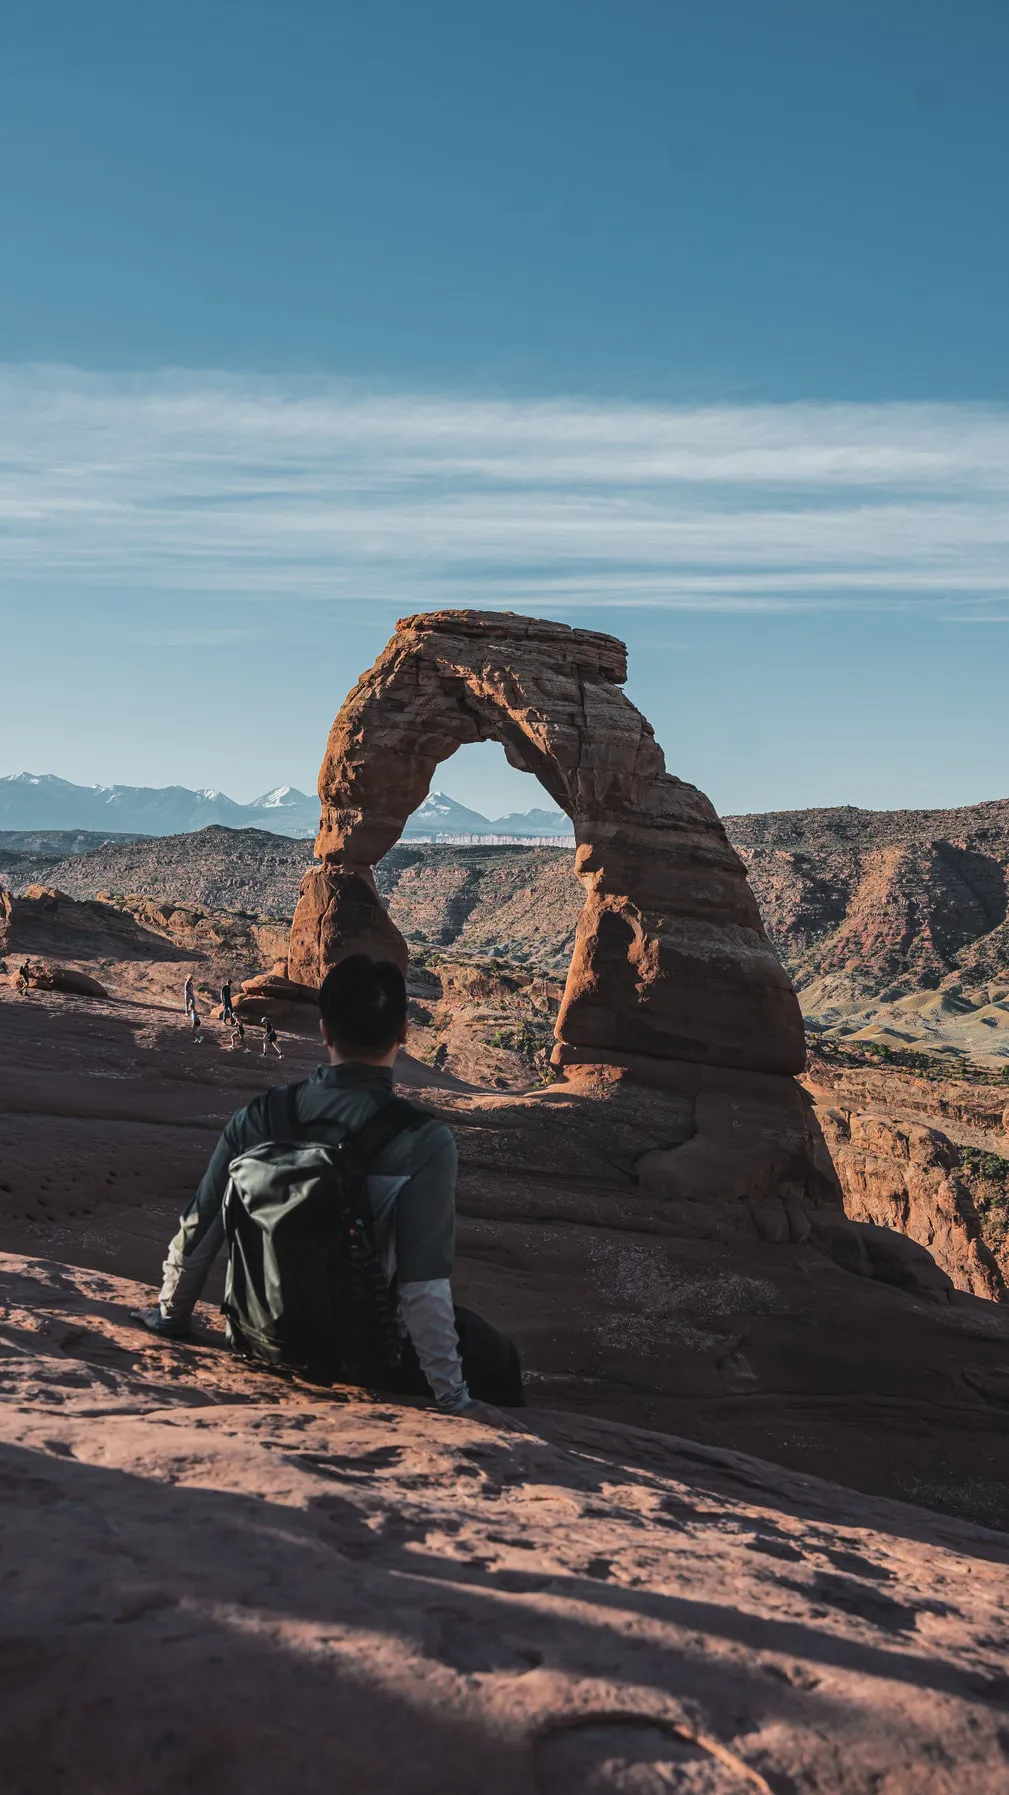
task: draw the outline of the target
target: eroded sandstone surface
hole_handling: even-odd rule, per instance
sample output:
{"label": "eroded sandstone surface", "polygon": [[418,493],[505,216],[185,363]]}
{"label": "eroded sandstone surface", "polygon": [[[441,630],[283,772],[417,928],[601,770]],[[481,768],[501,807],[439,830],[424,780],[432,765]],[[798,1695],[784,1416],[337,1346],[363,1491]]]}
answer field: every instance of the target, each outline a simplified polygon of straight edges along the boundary
{"label": "eroded sandstone surface", "polygon": [[386,649],[348,697],[332,727],[319,781],[322,821],[315,849],[323,865],[306,873],[291,935],[290,974],[312,985],[335,959],[350,951],[384,952],[406,966],[406,946],[378,899],[372,868],[395,844],[408,817],[427,794],[437,766],[464,743],[500,740],[512,764],[532,773],[572,820],[576,842],[575,867],[586,894],[557,1029],[557,1064],[615,1059],[631,1054],[783,1074],[798,1072],[805,1061],[801,1016],[789,981],[768,942],[742,867],[705,795],[668,773],[651,728],[619,688],[626,677],[626,650],[615,638],[509,613],[443,612],[403,619]]}
{"label": "eroded sandstone surface", "polygon": [[527,1409],[513,1433],[266,1375],[223,1353],[218,1318],[206,1308],[194,1343],[157,1342],[129,1323],[128,1312],[146,1293],[121,1278],[9,1255],[0,1257],[0,1448],[4,1525],[0,1535],[3,1787],[13,1795],[136,1795],[265,1795],[396,1789],[406,1795],[736,1795],[817,1789],[821,1795],[997,1795],[1009,1778],[1009,1553],[1004,1535],[785,1471],[741,1453],[578,1415]]}
{"label": "eroded sandstone surface", "polygon": [[[800,1470],[996,1526],[1009,1524],[1009,1441],[1005,1426],[1005,1373],[1009,1360],[1009,1309],[954,1290],[924,1252],[924,1266],[904,1265],[899,1237],[879,1231],[896,1250],[875,1264],[862,1231],[836,1208],[807,1209],[803,1201],[698,1200],[695,1181],[714,1174],[733,1111],[709,1114],[703,1088],[674,1100],[610,1070],[520,1092],[487,1090],[407,1055],[400,1070],[407,1091],[451,1123],[460,1149],[457,1296],[515,1335],[538,1403],[741,1448]],[[229,1031],[209,1022],[198,1046],[181,1015],[142,983],[131,993],[120,983],[111,1002],[38,992],[23,1000],[0,987],[5,1069],[0,1089],[0,1249],[55,1258],[157,1285],[165,1247],[230,1111],[279,1078],[305,1077],[319,1060],[317,1036],[282,1031],[283,1062],[231,1050]],[[739,1110],[758,1131],[801,1131],[809,1114],[794,1085],[793,1112]],[[663,1155],[695,1154],[687,1192],[664,1183]],[[209,1294],[219,1300],[220,1272]]]}

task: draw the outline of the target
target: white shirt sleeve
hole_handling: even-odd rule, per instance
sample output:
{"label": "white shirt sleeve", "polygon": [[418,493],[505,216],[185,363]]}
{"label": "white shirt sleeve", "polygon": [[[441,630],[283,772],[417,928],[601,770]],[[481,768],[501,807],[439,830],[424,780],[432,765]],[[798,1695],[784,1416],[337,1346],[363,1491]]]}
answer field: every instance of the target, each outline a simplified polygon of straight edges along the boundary
{"label": "white shirt sleeve", "polygon": [[458,1413],[469,1405],[471,1397],[462,1372],[450,1282],[448,1277],[402,1284],[399,1288],[400,1313],[439,1408],[446,1412]]}
{"label": "white shirt sleeve", "polygon": [[188,1320],[201,1293],[214,1260],[225,1239],[223,1217],[217,1211],[188,1255],[184,1256],[177,1236],[171,1241],[163,1267],[163,1280],[158,1300],[163,1318],[173,1320]]}

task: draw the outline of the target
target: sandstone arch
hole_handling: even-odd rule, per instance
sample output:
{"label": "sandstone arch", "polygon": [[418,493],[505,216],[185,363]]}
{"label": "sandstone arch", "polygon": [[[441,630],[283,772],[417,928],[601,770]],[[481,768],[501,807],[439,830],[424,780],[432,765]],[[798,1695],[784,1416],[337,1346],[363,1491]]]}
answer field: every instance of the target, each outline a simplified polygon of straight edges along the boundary
{"label": "sandstone arch", "polygon": [[576,840],[575,870],[587,893],[557,1027],[556,1063],[623,1063],[629,1055],[775,1073],[796,1073],[804,1064],[803,1026],[793,989],[765,935],[743,868],[706,796],[668,773],[651,727],[619,688],[626,677],[626,647],[612,636],[506,613],[445,612],[403,618],[382,654],[346,699],[332,727],[318,783],[323,815],[315,850],[322,864],[306,873],[291,931],[290,978],[311,985],[344,954],[363,949],[406,960],[406,945],[378,901],[372,871],[429,789],[436,767],[463,744],[492,739],[501,743],[511,764],[534,774],[572,821]]}

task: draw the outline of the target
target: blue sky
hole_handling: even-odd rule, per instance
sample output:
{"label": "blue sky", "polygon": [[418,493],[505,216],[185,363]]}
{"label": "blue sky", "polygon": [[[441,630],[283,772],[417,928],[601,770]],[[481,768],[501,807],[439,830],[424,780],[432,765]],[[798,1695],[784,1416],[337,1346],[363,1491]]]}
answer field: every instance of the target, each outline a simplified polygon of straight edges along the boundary
{"label": "blue sky", "polygon": [[[50,770],[75,779],[219,785],[243,799],[280,780],[311,785],[332,712],[402,613],[449,603],[525,610],[615,631],[631,649],[630,693],[652,719],[672,769],[702,785],[724,811],[846,801],[886,806],[966,801],[1009,793],[1005,692],[1009,639],[1009,234],[1009,10],[1003,4],[753,0],[371,4],[37,4],[0,31],[0,243],[0,586],[7,668],[0,732],[0,770]],[[438,783],[490,811],[537,799],[490,751],[446,766]]]}

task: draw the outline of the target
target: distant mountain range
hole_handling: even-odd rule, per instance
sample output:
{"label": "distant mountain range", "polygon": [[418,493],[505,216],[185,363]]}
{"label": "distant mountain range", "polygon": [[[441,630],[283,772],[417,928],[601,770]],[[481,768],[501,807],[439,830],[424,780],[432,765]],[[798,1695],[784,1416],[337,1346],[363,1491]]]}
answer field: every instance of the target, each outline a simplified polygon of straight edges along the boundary
{"label": "distant mountain range", "polygon": [[459,836],[531,838],[537,837],[572,836],[572,824],[563,812],[534,808],[524,813],[512,813],[499,819],[491,819],[459,803],[444,792],[431,793],[409,819],[403,831],[402,839],[440,839]]}
{"label": "distant mountain range", "polygon": [[37,775],[24,772],[0,778],[0,827],[13,830],[68,829],[157,836],[187,833],[215,823],[235,828],[255,827],[295,837],[312,837],[318,828],[318,800],[287,786],[278,787],[247,805],[239,804],[220,791],[208,789],[193,791],[180,786],[150,788],[125,785],[81,786],[49,774]]}
{"label": "distant mountain range", "polygon": [[[192,832],[215,824],[237,829],[257,828],[290,838],[309,839],[317,833],[319,817],[318,799],[289,786],[278,786],[245,806],[214,789],[193,791],[183,787],[81,786],[49,774],[37,775],[24,772],[0,778],[0,829],[17,831],[40,830],[84,830],[104,835],[165,836]],[[571,823],[562,812],[536,809],[493,820],[459,803],[445,793],[433,792],[409,820],[403,832],[404,839],[434,839],[458,836],[527,838],[571,834]]]}

